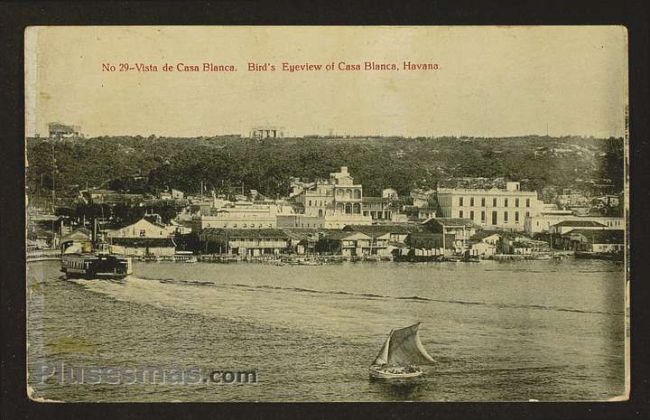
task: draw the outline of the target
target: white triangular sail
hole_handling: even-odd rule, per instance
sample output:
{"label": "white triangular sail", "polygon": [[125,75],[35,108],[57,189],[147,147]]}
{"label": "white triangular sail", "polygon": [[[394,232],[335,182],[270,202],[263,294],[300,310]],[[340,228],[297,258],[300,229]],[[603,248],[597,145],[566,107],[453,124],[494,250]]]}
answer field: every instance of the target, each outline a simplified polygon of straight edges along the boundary
{"label": "white triangular sail", "polygon": [[420,322],[411,326],[391,331],[391,333],[373,364],[377,365],[386,364],[394,366],[421,365],[433,364],[435,361],[425,350],[419,338],[418,331]]}
{"label": "white triangular sail", "polygon": [[382,347],[379,353],[373,363],[373,365],[380,365],[387,364],[389,355],[388,353],[389,349],[389,345],[392,333],[392,330],[388,338],[387,338]]}

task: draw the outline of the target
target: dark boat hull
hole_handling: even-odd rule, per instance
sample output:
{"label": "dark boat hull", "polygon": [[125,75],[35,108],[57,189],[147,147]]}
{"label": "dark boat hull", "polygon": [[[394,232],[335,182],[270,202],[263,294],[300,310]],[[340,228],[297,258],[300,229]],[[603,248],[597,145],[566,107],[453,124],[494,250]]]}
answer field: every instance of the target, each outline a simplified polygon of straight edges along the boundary
{"label": "dark boat hull", "polygon": [[623,261],[623,253],[609,253],[595,252],[575,251],[575,257],[579,259],[596,259],[614,261]]}
{"label": "dark boat hull", "polygon": [[115,255],[79,254],[64,254],[62,257],[62,265],[61,270],[67,278],[100,279],[120,279],[132,274],[132,266],[131,259],[127,257]]}

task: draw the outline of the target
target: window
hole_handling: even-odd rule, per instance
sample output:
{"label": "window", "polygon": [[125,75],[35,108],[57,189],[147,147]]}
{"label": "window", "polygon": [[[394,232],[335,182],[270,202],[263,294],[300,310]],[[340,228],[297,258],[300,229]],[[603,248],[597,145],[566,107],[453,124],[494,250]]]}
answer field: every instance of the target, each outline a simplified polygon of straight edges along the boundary
{"label": "window", "polygon": [[312,206],[312,202],[313,201],[309,200],[309,204],[307,205]]}
{"label": "window", "polygon": [[484,207],[486,206],[486,200],[483,196],[481,199],[481,206]]}
{"label": "window", "polygon": [[514,213],[514,218],[516,223],[520,222],[519,221],[519,213],[518,211]]}
{"label": "window", "polygon": [[497,198],[493,198],[493,207],[497,207]]}
{"label": "window", "polygon": [[504,207],[508,207],[508,198],[505,198],[504,201]]}
{"label": "window", "polygon": [[473,222],[474,218],[474,211],[470,211],[470,215],[469,217]]}
{"label": "window", "polygon": [[530,207],[530,200],[528,197],[526,200],[526,207]]}
{"label": "window", "polygon": [[459,197],[459,206],[463,206],[464,205],[463,202],[463,197]]}
{"label": "window", "polygon": [[497,223],[497,213],[496,211],[492,211],[492,225],[496,225]]}
{"label": "window", "polygon": [[461,209],[458,214],[460,215],[457,217],[462,218],[463,218],[463,212]]}
{"label": "window", "polygon": [[146,231],[143,229],[141,229],[139,233],[140,238],[141,237],[145,237],[146,235]]}
{"label": "window", "polygon": [[506,222],[507,224],[508,220],[508,213],[506,210],[504,213],[504,220],[503,218],[504,222]]}
{"label": "window", "polygon": [[530,215],[531,214],[527,211],[525,214],[526,217],[529,217]]}
{"label": "window", "polygon": [[486,222],[486,213],[485,211],[481,211],[481,222],[484,223]]}
{"label": "window", "polygon": [[474,204],[474,197],[471,197],[470,200],[470,206],[472,206],[473,208]]}
{"label": "window", "polygon": [[519,207],[519,198],[515,198],[515,207]]}

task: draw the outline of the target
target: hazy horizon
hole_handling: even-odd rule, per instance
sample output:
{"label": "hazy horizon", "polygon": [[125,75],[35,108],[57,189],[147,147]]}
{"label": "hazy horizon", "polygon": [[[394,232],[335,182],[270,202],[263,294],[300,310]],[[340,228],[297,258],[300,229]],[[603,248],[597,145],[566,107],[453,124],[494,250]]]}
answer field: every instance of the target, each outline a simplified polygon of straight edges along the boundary
{"label": "hazy horizon", "polygon": [[[287,137],[322,135],[433,137],[513,137],[535,135],[556,137],[571,136],[624,137],[627,99],[627,40],[625,28],[619,26],[495,27],[204,27],[206,26],[114,27],[30,27],[26,32],[26,136],[46,135],[49,121],[79,126],[88,137],[127,135],[170,137],[193,137],[235,134],[246,136],[253,126],[266,125],[283,126]],[[339,63],[390,62],[439,63],[439,71],[282,72],[249,72],[246,63]],[[149,64],[176,63],[199,64],[205,62],[236,65],[238,71],[229,73],[102,72],[102,63],[118,64],[124,62]]]}

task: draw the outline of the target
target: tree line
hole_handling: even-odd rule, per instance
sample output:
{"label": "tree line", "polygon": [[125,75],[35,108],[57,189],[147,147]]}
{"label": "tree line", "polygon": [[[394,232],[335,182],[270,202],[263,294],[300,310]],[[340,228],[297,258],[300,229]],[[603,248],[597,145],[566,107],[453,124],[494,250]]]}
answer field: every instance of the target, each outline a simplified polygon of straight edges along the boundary
{"label": "tree line", "polygon": [[190,138],[124,137],[91,138],[60,142],[38,139],[27,139],[28,164],[26,178],[29,195],[49,196],[53,189],[59,196],[73,196],[86,187],[100,187],[151,195],[172,187],[188,193],[199,193],[202,184],[219,192],[255,189],[268,197],[283,196],[289,192],[291,176],[307,179],[324,178],[346,165],[357,183],[363,183],[365,195],[380,195],[382,188],[391,187],[404,195],[414,188],[435,188],[439,180],[455,177],[501,177],[524,181],[524,187],[538,190],[547,185],[574,189],[579,182],[609,185],[610,192],[621,192],[624,184],[623,165],[624,153],[623,140],[615,138],[603,139],[576,137],[555,138],[531,136],[496,139],[466,138],[313,138],[252,140],[244,138]]}

